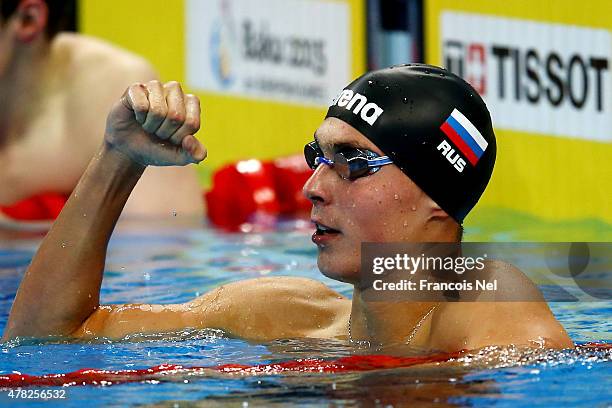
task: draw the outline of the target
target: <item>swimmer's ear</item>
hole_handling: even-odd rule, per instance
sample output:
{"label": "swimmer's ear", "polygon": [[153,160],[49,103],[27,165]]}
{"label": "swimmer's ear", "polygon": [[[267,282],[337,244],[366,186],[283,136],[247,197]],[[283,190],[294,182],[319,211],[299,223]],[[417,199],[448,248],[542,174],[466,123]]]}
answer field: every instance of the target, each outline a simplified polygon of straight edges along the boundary
{"label": "swimmer's ear", "polygon": [[426,199],[426,204],[428,208],[429,212],[430,219],[440,220],[442,221],[450,218],[450,216],[432,199],[426,195],[424,195]]}
{"label": "swimmer's ear", "polygon": [[456,231],[456,235],[450,238],[457,242],[462,242],[463,238],[463,226],[455,220],[435,202],[429,197],[425,195],[427,199],[427,203],[429,216],[428,221],[435,221],[435,224],[442,226],[446,231],[449,227],[451,231]]}
{"label": "swimmer's ear", "polygon": [[17,37],[21,42],[28,43],[34,40],[39,36],[44,34],[48,19],[48,7],[44,0],[21,0],[15,14],[18,20]]}

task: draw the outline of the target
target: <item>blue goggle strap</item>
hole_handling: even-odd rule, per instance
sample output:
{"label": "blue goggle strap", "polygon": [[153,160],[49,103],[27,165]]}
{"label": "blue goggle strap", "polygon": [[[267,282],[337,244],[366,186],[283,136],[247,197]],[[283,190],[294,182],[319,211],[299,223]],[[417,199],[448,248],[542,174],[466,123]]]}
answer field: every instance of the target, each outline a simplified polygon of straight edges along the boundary
{"label": "blue goggle strap", "polygon": [[371,167],[376,167],[385,165],[393,163],[392,162],[392,160],[387,156],[383,156],[373,159],[368,159],[368,166]]}
{"label": "blue goggle strap", "polygon": [[317,156],[314,162],[316,166],[320,165],[321,164],[325,164],[329,166],[331,166],[335,163],[333,161],[328,159],[323,156]]}

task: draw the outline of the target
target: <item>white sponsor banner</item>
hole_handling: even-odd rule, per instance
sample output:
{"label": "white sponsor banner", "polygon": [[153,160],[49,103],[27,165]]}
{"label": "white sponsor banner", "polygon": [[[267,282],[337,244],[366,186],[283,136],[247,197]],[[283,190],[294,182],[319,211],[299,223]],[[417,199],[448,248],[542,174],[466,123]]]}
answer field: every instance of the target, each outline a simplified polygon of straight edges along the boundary
{"label": "white sponsor banner", "polygon": [[186,3],[186,56],[187,82],[191,88],[234,95],[293,102],[306,105],[327,106],[333,98],[350,80],[351,66],[350,43],[350,15],[348,3],[316,0],[189,0]]}
{"label": "white sponsor banner", "polygon": [[456,12],[445,12],[441,14],[442,60],[446,67],[468,80],[483,96],[492,114],[494,126],[508,129],[608,142],[612,141],[612,87],[610,62],[612,49],[611,34],[606,30]]}

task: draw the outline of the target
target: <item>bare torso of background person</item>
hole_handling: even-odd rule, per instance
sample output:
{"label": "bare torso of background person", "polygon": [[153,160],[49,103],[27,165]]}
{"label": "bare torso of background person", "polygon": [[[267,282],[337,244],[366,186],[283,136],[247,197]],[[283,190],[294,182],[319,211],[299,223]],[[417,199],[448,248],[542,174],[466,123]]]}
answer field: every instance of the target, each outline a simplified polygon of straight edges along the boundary
{"label": "bare torso of background person", "polygon": [[[7,106],[11,107],[0,127],[0,206],[6,206],[38,194],[51,193],[70,194],[94,153],[102,143],[105,115],[129,83],[149,80],[156,77],[155,72],[144,59],[99,40],[74,33],[60,33],[51,40],[48,52],[48,61],[43,67],[33,64],[20,74],[45,79],[40,86],[33,86],[18,93],[19,100],[7,101],[0,100],[0,108],[6,112]],[[164,169],[150,167],[126,207],[128,216],[154,216],[158,218],[182,216],[203,216],[203,206],[201,190],[193,167]],[[0,222],[8,218],[0,212]]]}

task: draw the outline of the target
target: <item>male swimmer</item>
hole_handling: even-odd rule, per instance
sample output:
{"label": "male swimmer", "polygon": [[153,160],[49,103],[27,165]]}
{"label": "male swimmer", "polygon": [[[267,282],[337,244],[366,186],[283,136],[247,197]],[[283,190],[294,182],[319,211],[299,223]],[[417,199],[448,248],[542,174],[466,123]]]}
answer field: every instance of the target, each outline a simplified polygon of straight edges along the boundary
{"label": "male swimmer", "polygon": [[[3,338],[52,336],[121,338],[131,333],[172,331],[187,328],[219,328],[234,336],[259,341],[304,337],[345,339],[368,342],[379,347],[407,344],[414,347],[447,351],[478,348],[489,345],[536,345],[557,348],[573,347],[573,343],[541,297],[537,288],[516,269],[504,264],[494,265],[491,271],[502,287],[519,287],[541,301],[525,302],[433,302],[407,301],[378,303],[365,301],[358,285],[361,242],[458,242],[462,220],[481,196],[492,172],[496,147],[487,106],[465,81],[440,68],[426,65],[411,65],[370,72],[355,80],[335,99],[313,142],[305,147],[306,159],[315,170],[302,190],[312,204],[312,219],[317,227],[313,239],[318,248],[318,267],[326,276],[354,284],[353,300],[346,299],[320,282],[304,278],[270,277],[230,283],[182,305],[99,305],[99,297],[107,245],[124,204],[147,166],[182,165],[201,162],[207,152],[194,136],[200,125],[200,107],[197,97],[184,94],[176,81],[162,85],[156,81],[130,86],[108,115],[104,142],[87,169],[63,211],[41,245],[18,290]],[[453,117],[470,130],[479,132],[480,152],[458,158],[444,150],[445,125]]]}
{"label": "male swimmer", "polygon": [[[103,129],[104,118],[116,99],[130,83],[154,79],[156,75],[148,63],[141,58],[103,42],[83,35],[71,33],[58,33],[66,13],[64,8],[74,1],[38,0],[0,0],[0,225],[11,224],[10,220],[38,219],[39,214],[22,214],[21,207],[35,208],[49,195],[61,197],[62,204],[71,193],[100,144],[100,135],[91,129]],[[125,207],[125,215],[167,217],[172,220],[186,216],[203,216],[202,194],[194,168],[176,167],[164,170],[150,166]],[[15,208],[15,203],[23,203],[20,208]],[[168,188],[174,192],[167,195]]]}

